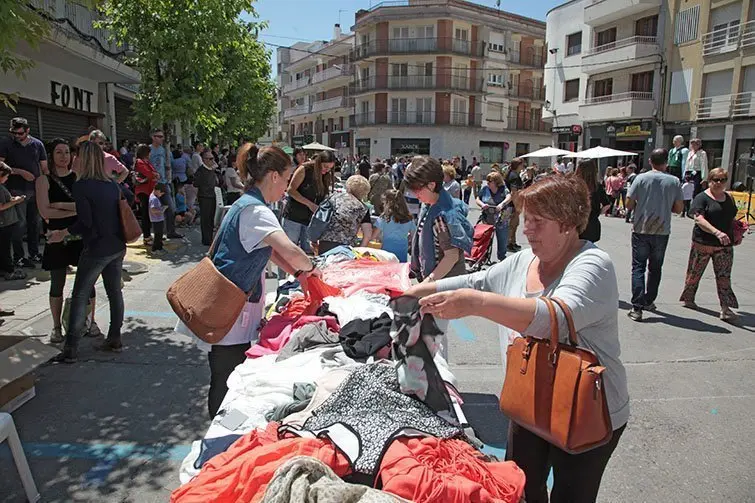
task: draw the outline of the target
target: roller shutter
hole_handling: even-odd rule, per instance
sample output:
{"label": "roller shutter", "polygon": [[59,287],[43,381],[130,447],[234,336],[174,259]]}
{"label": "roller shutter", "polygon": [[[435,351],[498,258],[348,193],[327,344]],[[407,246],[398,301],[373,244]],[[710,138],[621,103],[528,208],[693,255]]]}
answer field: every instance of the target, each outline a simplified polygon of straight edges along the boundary
{"label": "roller shutter", "polygon": [[115,117],[117,141],[119,145],[125,140],[151,143],[149,127],[140,127],[132,123],[131,119],[133,116],[132,106],[132,101],[120,98],[115,96]]}
{"label": "roller shutter", "polygon": [[16,103],[15,106],[16,110],[14,111],[10,108],[0,103],[0,136],[4,136],[6,135],[10,125],[10,120],[15,117],[21,117],[26,118],[30,126],[30,134],[35,137],[40,138],[40,133],[37,110],[36,106],[24,103]]}
{"label": "roller shutter", "polygon": [[59,137],[68,140],[76,138],[87,133],[90,123],[90,117],[88,116],[43,108],[41,111],[42,117],[42,129],[44,140],[48,141]]}

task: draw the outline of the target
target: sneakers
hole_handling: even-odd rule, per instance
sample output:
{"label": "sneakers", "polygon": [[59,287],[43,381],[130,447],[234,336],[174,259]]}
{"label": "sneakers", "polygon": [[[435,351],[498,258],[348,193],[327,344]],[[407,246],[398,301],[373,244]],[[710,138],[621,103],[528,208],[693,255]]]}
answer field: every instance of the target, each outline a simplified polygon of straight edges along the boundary
{"label": "sneakers", "polygon": [[122,342],[120,338],[115,339],[113,338],[107,338],[97,349],[101,351],[112,352],[119,353],[123,351],[123,346]]}
{"label": "sneakers", "polygon": [[694,309],[694,310],[698,309],[698,308],[697,304],[693,301],[682,301],[682,307],[690,309]]}
{"label": "sneakers", "polygon": [[643,316],[642,310],[634,308],[632,310],[628,312],[628,317],[634,321],[642,321],[642,314]]}
{"label": "sneakers", "polygon": [[722,308],[721,314],[720,312],[719,318],[723,321],[731,322],[737,319],[737,315],[733,312],[728,307],[723,309]]}
{"label": "sneakers", "polygon": [[656,305],[652,302],[650,304],[645,306],[644,309],[645,310],[652,312],[655,312],[657,309]]}
{"label": "sneakers", "polygon": [[62,352],[50,360],[53,363],[59,363],[72,364],[77,362],[77,351],[69,348],[65,348]]}
{"label": "sneakers", "polygon": [[32,255],[29,259],[31,262],[36,263],[41,263],[43,259],[42,255],[38,253],[36,255]]}
{"label": "sneakers", "polygon": [[17,268],[28,268],[32,269],[37,268],[35,264],[31,259],[27,258],[21,258],[15,264]]}
{"label": "sneakers", "polygon": [[65,338],[62,332],[62,328],[60,327],[54,327],[50,335],[50,342],[54,344],[60,343],[64,341],[66,339]]}
{"label": "sneakers", "polygon": [[27,278],[27,274],[21,269],[20,268],[15,270],[11,273],[7,273],[5,276],[5,279],[10,281],[15,280],[22,280]]}
{"label": "sneakers", "polygon": [[88,328],[87,332],[84,334],[88,337],[90,337],[94,338],[99,337],[103,335],[100,329],[95,321],[91,321]]}

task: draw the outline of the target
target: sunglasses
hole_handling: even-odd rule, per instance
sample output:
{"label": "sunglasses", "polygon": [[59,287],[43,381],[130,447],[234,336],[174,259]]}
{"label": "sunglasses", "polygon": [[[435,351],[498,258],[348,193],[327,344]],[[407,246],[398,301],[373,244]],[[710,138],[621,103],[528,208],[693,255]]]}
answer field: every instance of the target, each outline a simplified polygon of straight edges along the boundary
{"label": "sunglasses", "polygon": [[164,138],[164,135],[153,135],[154,138],[160,138],[160,139]]}
{"label": "sunglasses", "polygon": [[10,130],[9,133],[15,136],[22,136],[27,133],[25,132],[27,131],[16,131]]}
{"label": "sunglasses", "polygon": [[711,181],[713,182],[720,183],[724,183],[729,179],[725,178],[712,178]]}

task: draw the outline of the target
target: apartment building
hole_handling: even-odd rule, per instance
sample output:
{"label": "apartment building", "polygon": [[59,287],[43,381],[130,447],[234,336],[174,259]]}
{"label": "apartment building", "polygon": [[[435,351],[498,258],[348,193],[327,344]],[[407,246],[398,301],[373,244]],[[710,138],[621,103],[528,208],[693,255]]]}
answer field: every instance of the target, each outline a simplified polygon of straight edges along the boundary
{"label": "apartment building", "polygon": [[340,154],[345,155],[351,153],[352,137],[348,120],[353,109],[348,96],[348,88],[352,73],[349,59],[353,48],[354,35],[343,35],[339,26],[335,24],[333,40],[310,43],[299,42],[287,48],[279,48],[277,52],[279,100],[279,121],[291,145],[298,146],[316,141],[336,149]]}
{"label": "apartment building", "polygon": [[668,0],[668,8],[672,15],[666,20],[668,36],[665,54],[668,66],[668,89],[665,94],[664,113],[664,132],[667,145],[675,134],[701,138],[711,167],[723,167],[731,172],[730,180],[745,182],[747,175],[746,165],[737,162],[741,157],[749,158],[751,149],[755,144],[755,0]]}
{"label": "apartment building", "polygon": [[383,2],[355,13],[355,45],[352,57],[354,77],[349,94],[355,103],[350,123],[355,135],[354,152],[371,158],[413,154],[427,154],[438,157],[465,155],[470,161],[473,156],[484,163],[499,162],[550,144],[550,135],[541,119],[541,110],[545,100],[543,92],[544,26],[541,22],[461,0],[410,0],[403,2]]}
{"label": "apartment building", "polygon": [[65,0],[36,0],[32,5],[39,13],[54,18],[49,36],[42,40],[38,49],[21,43],[13,50],[16,54],[34,61],[35,65],[21,79],[12,73],[1,74],[0,92],[17,95],[20,99],[13,110],[0,104],[0,127],[7,128],[11,117],[20,116],[28,119],[34,136],[47,140],[57,137],[70,138],[85,134],[90,126],[98,127],[115,141],[122,139],[143,139],[149,136],[148,128],[138,128],[128,120],[132,117],[131,106],[140,78],[139,73],[123,62],[127,49],[110,42],[105,30],[94,27],[99,15],[79,3]]}
{"label": "apartment building", "polygon": [[548,48],[548,58],[545,69],[546,107],[543,118],[551,124],[552,145],[572,151],[600,145],[638,153],[638,162],[643,164],[663,133],[660,125],[663,87],[662,60],[666,10],[662,8],[662,0],[573,0],[550,10],[546,17],[546,40]]}

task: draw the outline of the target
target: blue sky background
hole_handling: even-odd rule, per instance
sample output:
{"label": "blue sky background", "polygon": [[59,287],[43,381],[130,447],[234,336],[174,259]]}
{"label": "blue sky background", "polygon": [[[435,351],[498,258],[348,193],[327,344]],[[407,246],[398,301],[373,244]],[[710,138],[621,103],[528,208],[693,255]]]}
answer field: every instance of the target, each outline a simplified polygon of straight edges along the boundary
{"label": "blue sky background", "polygon": [[[332,38],[334,24],[339,22],[339,12],[340,10],[340,22],[343,32],[349,32],[354,20],[354,13],[361,8],[367,9],[380,2],[374,0],[259,0],[254,4],[260,20],[269,21],[269,27],[263,31],[261,38],[273,52],[273,63],[274,59],[275,46],[269,44],[290,45],[298,41],[312,41]],[[500,9],[506,11],[544,21],[546,12],[566,0],[501,0]],[[475,3],[495,8],[497,0],[477,0]],[[273,72],[276,64],[272,64]]]}

